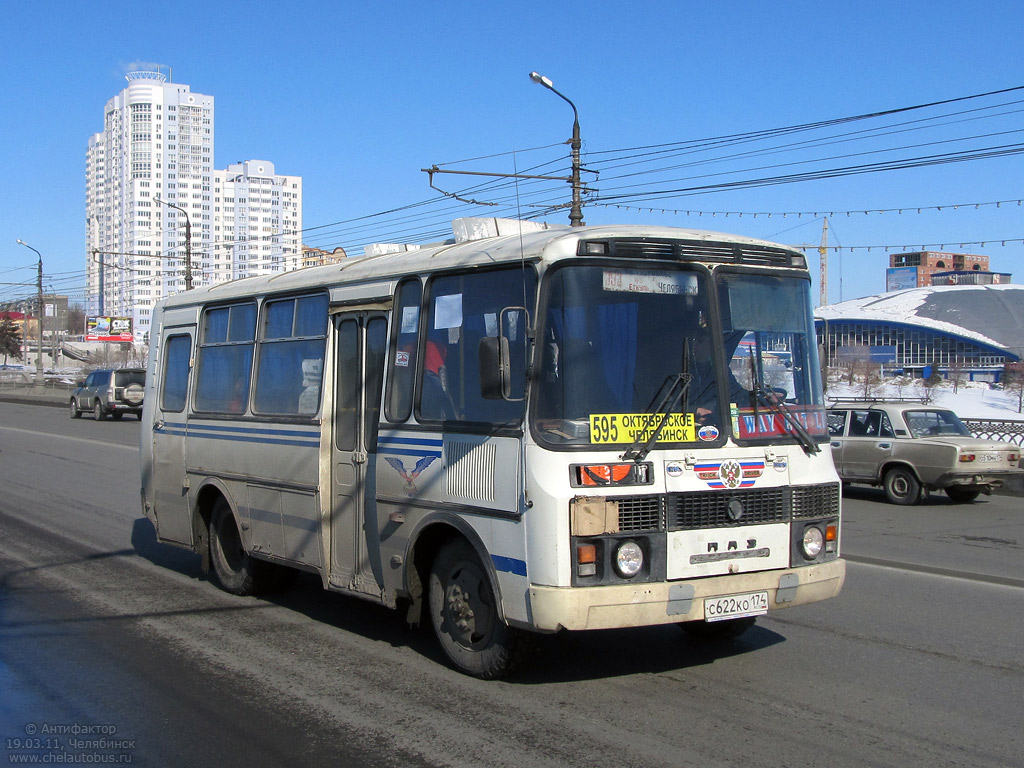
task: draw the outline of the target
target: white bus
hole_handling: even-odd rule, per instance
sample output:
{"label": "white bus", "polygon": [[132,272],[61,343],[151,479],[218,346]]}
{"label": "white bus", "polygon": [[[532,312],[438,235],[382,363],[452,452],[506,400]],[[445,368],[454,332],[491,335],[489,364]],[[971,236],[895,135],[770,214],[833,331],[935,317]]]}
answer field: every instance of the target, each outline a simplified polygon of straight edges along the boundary
{"label": "white bus", "polygon": [[671,228],[591,226],[451,243],[191,290],[162,300],[153,318],[142,436],[142,503],[161,540],[197,551],[222,587],[236,594],[257,593],[298,569],[317,573],[326,588],[404,610],[414,624],[428,615],[446,656],[457,669],[486,679],[505,675],[523,660],[532,633],[677,623],[694,635],[735,636],[768,611],[834,597],[842,587],[846,563],[839,557],[840,483],[829,455],[806,262],[799,250],[736,236]]}

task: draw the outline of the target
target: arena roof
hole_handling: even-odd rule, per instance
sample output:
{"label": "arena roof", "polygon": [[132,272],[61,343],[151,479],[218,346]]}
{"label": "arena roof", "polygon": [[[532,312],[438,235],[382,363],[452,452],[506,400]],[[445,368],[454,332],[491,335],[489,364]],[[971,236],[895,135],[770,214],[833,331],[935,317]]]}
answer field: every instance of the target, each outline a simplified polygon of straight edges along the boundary
{"label": "arena roof", "polygon": [[890,292],[816,308],[814,317],[830,321],[868,321],[917,325],[937,331],[970,339],[1019,353],[1024,344],[1024,286],[1011,284],[994,285],[923,287]]}

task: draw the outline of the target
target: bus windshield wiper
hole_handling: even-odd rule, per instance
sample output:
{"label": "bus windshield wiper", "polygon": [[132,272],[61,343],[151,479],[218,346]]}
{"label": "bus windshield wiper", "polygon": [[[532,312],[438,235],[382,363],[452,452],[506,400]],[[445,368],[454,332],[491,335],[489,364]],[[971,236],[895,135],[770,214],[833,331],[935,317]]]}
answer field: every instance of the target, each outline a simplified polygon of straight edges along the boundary
{"label": "bus windshield wiper", "polygon": [[685,395],[690,385],[691,377],[688,372],[685,371],[668,376],[656,394],[654,400],[664,390],[664,394],[653,411],[649,408],[647,412],[654,416],[662,416],[657,426],[644,443],[640,444],[645,434],[641,431],[633,442],[620,457],[623,460],[630,460],[638,464],[642,462],[650,452],[669,420],[669,415]]}
{"label": "bus windshield wiper", "polygon": [[751,377],[753,388],[753,393],[757,401],[782,418],[783,423],[789,433],[796,438],[807,455],[820,452],[820,448],[817,443],[795,416],[787,409],[781,406],[776,400],[773,392],[769,391],[759,377],[753,352],[751,352]]}

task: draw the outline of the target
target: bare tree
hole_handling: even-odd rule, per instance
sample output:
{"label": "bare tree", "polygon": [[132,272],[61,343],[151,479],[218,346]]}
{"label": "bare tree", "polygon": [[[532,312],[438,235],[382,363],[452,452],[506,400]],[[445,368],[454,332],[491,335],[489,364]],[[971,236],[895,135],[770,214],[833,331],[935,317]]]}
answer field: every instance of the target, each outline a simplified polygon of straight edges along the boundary
{"label": "bare tree", "polygon": [[963,382],[967,374],[965,361],[961,358],[954,358],[951,362],[948,368],[948,378],[952,381],[954,394],[958,392],[959,385]]}
{"label": "bare tree", "polygon": [[1004,372],[1002,378],[1004,390],[1018,395],[1018,413],[1024,413],[1024,363],[1006,363],[1004,367]]}

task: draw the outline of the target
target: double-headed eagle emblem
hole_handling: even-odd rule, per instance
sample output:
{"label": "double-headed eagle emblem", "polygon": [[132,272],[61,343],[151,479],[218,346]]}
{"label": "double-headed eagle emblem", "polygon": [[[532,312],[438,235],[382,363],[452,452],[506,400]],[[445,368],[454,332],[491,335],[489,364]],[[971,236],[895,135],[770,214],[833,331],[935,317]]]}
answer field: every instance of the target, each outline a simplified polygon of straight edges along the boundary
{"label": "double-headed eagle emblem", "polygon": [[414,467],[411,471],[406,468],[403,461],[398,458],[388,456],[384,459],[398,472],[405,482],[404,492],[410,497],[414,496],[418,492],[414,482],[421,472],[426,469],[438,456],[426,456],[418,459]]}

